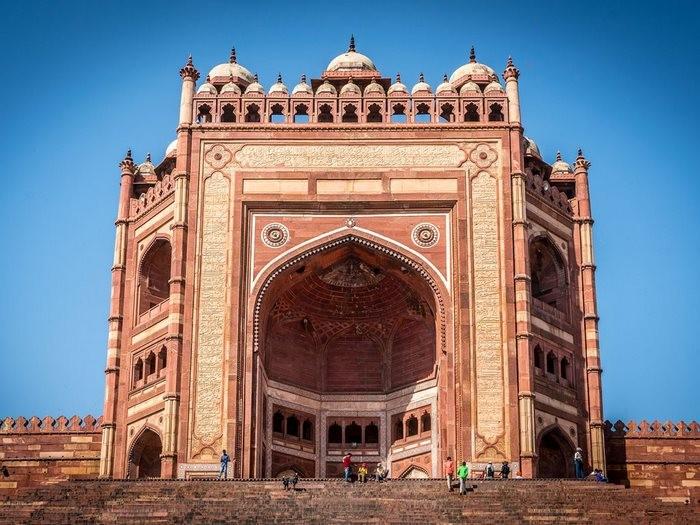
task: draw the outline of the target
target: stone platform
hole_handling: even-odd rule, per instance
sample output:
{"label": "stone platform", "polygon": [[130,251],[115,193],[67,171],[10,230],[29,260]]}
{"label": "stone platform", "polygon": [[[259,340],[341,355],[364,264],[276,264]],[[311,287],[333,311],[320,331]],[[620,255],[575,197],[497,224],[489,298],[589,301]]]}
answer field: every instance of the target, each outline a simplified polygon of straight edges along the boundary
{"label": "stone platform", "polygon": [[73,481],[37,488],[20,490],[12,495],[0,496],[0,523],[80,524],[85,523],[433,523],[518,523],[529,522],[552,523],[700,523],[698,502],[687,504],[662,502],[641,490],[612,485],[566,480],[546,480],[472,481],[472,491],[465,496],[447,492],[444,480],[400,480],[381,483],[349,484],[339,480],[304,480],[299,481],[296,491],[285,492],[279,480],[188,481],[178,480],[109,480]]}

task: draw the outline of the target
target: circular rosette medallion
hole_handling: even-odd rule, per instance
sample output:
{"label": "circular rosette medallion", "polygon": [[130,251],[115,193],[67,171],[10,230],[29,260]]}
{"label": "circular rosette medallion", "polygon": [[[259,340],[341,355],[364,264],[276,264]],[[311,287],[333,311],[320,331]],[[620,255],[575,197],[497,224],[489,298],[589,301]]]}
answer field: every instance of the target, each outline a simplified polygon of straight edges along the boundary
{"label": "circular rosette medallion", "polygon": [[422,223],[414,226],[412,233],[412,241],[418,246],[424,248],[428,248],[436,245],[439,239],[439,231],[437,227],[430,223]]}
{"label": "circular rosette medallion", "polygon": [[261,239],[265,245],[274,248],[280,247],[287,243],[289,239],[289,231],[285,225],[278,223],[270,223],[264,227],[261,233]]}

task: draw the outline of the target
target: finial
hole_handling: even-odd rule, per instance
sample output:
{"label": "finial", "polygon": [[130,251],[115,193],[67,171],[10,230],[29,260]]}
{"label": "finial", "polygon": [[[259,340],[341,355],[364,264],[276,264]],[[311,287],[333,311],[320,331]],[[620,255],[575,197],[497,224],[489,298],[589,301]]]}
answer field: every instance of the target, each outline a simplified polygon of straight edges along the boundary
{"label": "finial", "polygon": [[423,83],[425,82],[423,73],[421,72],[419,75],[419,82]]}
{"label": "finial", "polygon": [[235,64],[237,61],[236,50],[233,46],[231,50],[229,62],[233,64]]}
{"label": "finial", "polygon": [[120,167],[123,173],[131,173],[133,174],[135,166],[132,157],[132,153],[130,148],[126,154],[123,160],[119,163],[119,167]]}
{"label": "finial", "polygon": [[302,74],[301,77],[301,83],[307,83],[307,79],[305,74]]}
{"label": "finial", "polygon": [[150,163],[151,161],[151,155],[152,154],[148,153],[146,155],[146,162]]}
{"label": "finial", "polygon": [[556,156],[556,161],[560,162],[561,161],[562,161],[561,153],[558,149]]}
{"label": "finial", "polygon": [[355,52],[356,47],[355,46],[355,42],[354,35],[351,35],[350,40],[348,51],[349,52]]}
{"label": "finial", "polygon": [[576,169],[581,168],[587,171],[591,165],[591,164],[584,156],[583,152],[581,148],[578,148],[576,162],[575,160],[575,165]]}
{"label": "finial", "polygon": [[577,151],[577,154],[578,158],[582,158],[584,157],[582,149],[579,147]]}
{"label": "finial", "polygon": [[503,79],[507,80],[513,77],[516,81],[519,77],[519,71],[514,64],[511,56],[509,56],[507,62],[506,67],[503,74]]}
{"label": "finial", "polygon": [[128,149],[124,160],[133,160],[132,157],[132,153],[131,149]]}
{"label": "finial", "polygon": [[446,73],[443,76],[443,82],[446,83],[448,82],[448,77]]}
{"label": "finial", "polygon": [[210,80],[210,75],[207,75],[206,79],[206,83],[210,83],[211,79]]}
{"label": "finial", "polygon": [[475,50],[474,46],[471,46],[469,58],[470,59],[470,63],[475,63],[476,61],[476,57]]}
{"label": "finial", "polygon": [[277,82],[278,83],[283,83],[282,78],[282,77],[281,73],[278,73]]}
{"label": "finial", "polygon": [[397,73],[396,76],[396,83],[401,83],[401,78],[400,73]]}
{"label": "finial", "polygon": [[257,83],[259,82],[258,74],[257,71],[254,75],[254,82]]}
{"label": "finial", "polygon": [[180,70],[180,75],[182,79],[191,79],[196,82],[199,78],[199,73],[194,66],[193,63],[192,55],[190,54],[185,65]]}
{"label": "finial", "polygon": [[514,67],[513,60],[512,61],[512,56],[509,55],[507,61],[507,67]]}
{"label": "finial", "polygon": [[188,59],[186,63],[187,66],[193,66],[193,59],[192,54],[189,54]]}

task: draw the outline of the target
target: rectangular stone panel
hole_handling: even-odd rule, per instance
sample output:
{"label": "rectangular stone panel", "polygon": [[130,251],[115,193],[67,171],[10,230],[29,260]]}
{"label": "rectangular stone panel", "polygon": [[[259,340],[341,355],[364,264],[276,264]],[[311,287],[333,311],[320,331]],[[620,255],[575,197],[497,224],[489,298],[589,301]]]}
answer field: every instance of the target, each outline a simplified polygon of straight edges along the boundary
{"label": "rectangular stone panel", "polygon": [[376,194],[383,192],[382,181],[378,179],[340,179],[328,180],[322,179],[317,181],[317,194],[347,194],[345,193]]}
{"label": "rectangular stone panel", "polygon": [[410,179],[401,179],[397,178],[390,181],[391,193],[456,193],[458,190],[458,183],[457,179],[451,178],[432,178]]}
{"label": "rectangular stone panel", "polygon": [[243,179],[243,194],[308,194],[308,183],[307,179]]}

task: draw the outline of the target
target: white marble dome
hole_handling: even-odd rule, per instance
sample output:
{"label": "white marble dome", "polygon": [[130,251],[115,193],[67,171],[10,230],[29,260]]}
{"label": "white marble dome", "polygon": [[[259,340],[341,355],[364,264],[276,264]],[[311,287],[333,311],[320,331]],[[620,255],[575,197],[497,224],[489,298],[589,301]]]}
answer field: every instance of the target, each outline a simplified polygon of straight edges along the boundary
{"label": "white marble dome", "polygon": [[571,173],[572,171],[571,167],[568,163],[563,160],[559,151],[557,151],[556,161],[552,164],[552,173]]}
{"label": "white marble dome", "polygon": [[172,156],[176,156],[177,152],[177,138],[170,142],[166,148],[164,157],[167,158]]}
{"label": "white marble dome", "polygon": [[221,88],[221,94],[229,93],[230,94],[240,95],[241,91],[240,87],[233,82],[232,77],[231,80]]}
{"label": "white marble dome", "polygon": [[351,37],[348,51],[338,56],[331,60],[326,69],[328,71],[354,71],[363,70],[376,71],[377,69],[372,60],[368,57],[360,53],[356,52],[355,45],[354,36]]}
{"label": "white marble dome", "polygon": [[257,94],[264,95],[264,88],[258,81],[257,73],[253,78],[253,82],[246,87],[244,94],[248,95],[249,94]]}
{"label": "white marble dome", "polygon": [[276,83],[271,86],[268,92],[268,95],[288,95],[288,90],[287,86],[283,83],[282,78],[280,73],[278,76]]}
{"label": "white marble dome", "polygon": [[340,94],[343,95],[350,94],[359,96],[361,95],[361,91],[358,85],[356,84],[350,79],[346,84],[341,87]]}
{"label": "white marble dome", "polygon": [[491,81],[484,89],[484,93],[487,93],[497,91],[502,92],[503,90],[502,86],[496,81]]}
{"label": "white marble dome", "polygon": [[211,69],[208,75],[211,78],[224,78],[228,79],[232,76],[245,80],[245,82],[250,83],[254,82],[254,76],[243,66],[237,63],[235,48],[232,49],[230,58],[228,63],[220,64]]}
{"label": "white marble dome", "polygon": [[441,94],[456,94],[455,89],[449,81],[446,73],[443,78],[443,82],[436,87],[436,94],[440,95]]}
{"label": "white marble dome", "polygon": [[475,83],[471,81],[467,81],[460,89],[460,95],[464,95],[468,93],[469,92],[475,92],[480,93],[481,91],[480,87]]}
{"label": "white marble dome", "polygon": [[494,70],[488,66],[477,62],[473,46],[470,51],[470,61],[466,64],[462,65],[458,69],[454,71],[450,77],[450,81],[454,84],[462,79],[470,80],[475,77],[482,78],[486,78],[491,81],[497,81],[498,77]]}
{"label": "white marble dome", "polygon": [[365,87],[364,92],[364,96],[370,96],[374,95],[381,96],[385,95],[385,91],[382,85],[376,82],[375,78],[372,78],[370,83]]}
{"label": "white marble dome", "polygon": [[540,159],[542,158],[540,151],[535,141],[531,139],[526,136],[523,136],[524,144],[524,148],[525,150],[523,154],[536,157]]}
{"label": "white marble dome", "polygon": [[205,93],[215,95],[217,95],[217,91],[215,86],[214,85],[210,83],[210,78],[208,75],[205,82],[197,89],[197,94],[201,94]]}
{"label": "white marble dome", "polygon": [[419,76],[419,81],[413,87],[411,91],[412,95],[419,92],[423,92],[432,93],[432,89],[430,85],[425,82],[422,72]]}
{"label": "white marble dome", "polygon": [[319,86],[316,91],[316,95],[336,95],[337,91],[335,87],[327,80],[325,80],[324,83]]}
{"label": "white marble dome", "polygon": [[390,86],[387,93],[390,95],[394,93],[403,93],[408,94],[408,92],[407,88],[401,81],[400,75],[397,74],[396,81],[395,83]]}
{"label": "white marble dome", "polygon": [[306,76],[302,75],[299,83],[293,88],[292,93],[293,95],[300,94],[313,95],[313,91],[311,86],[307,82]]}

